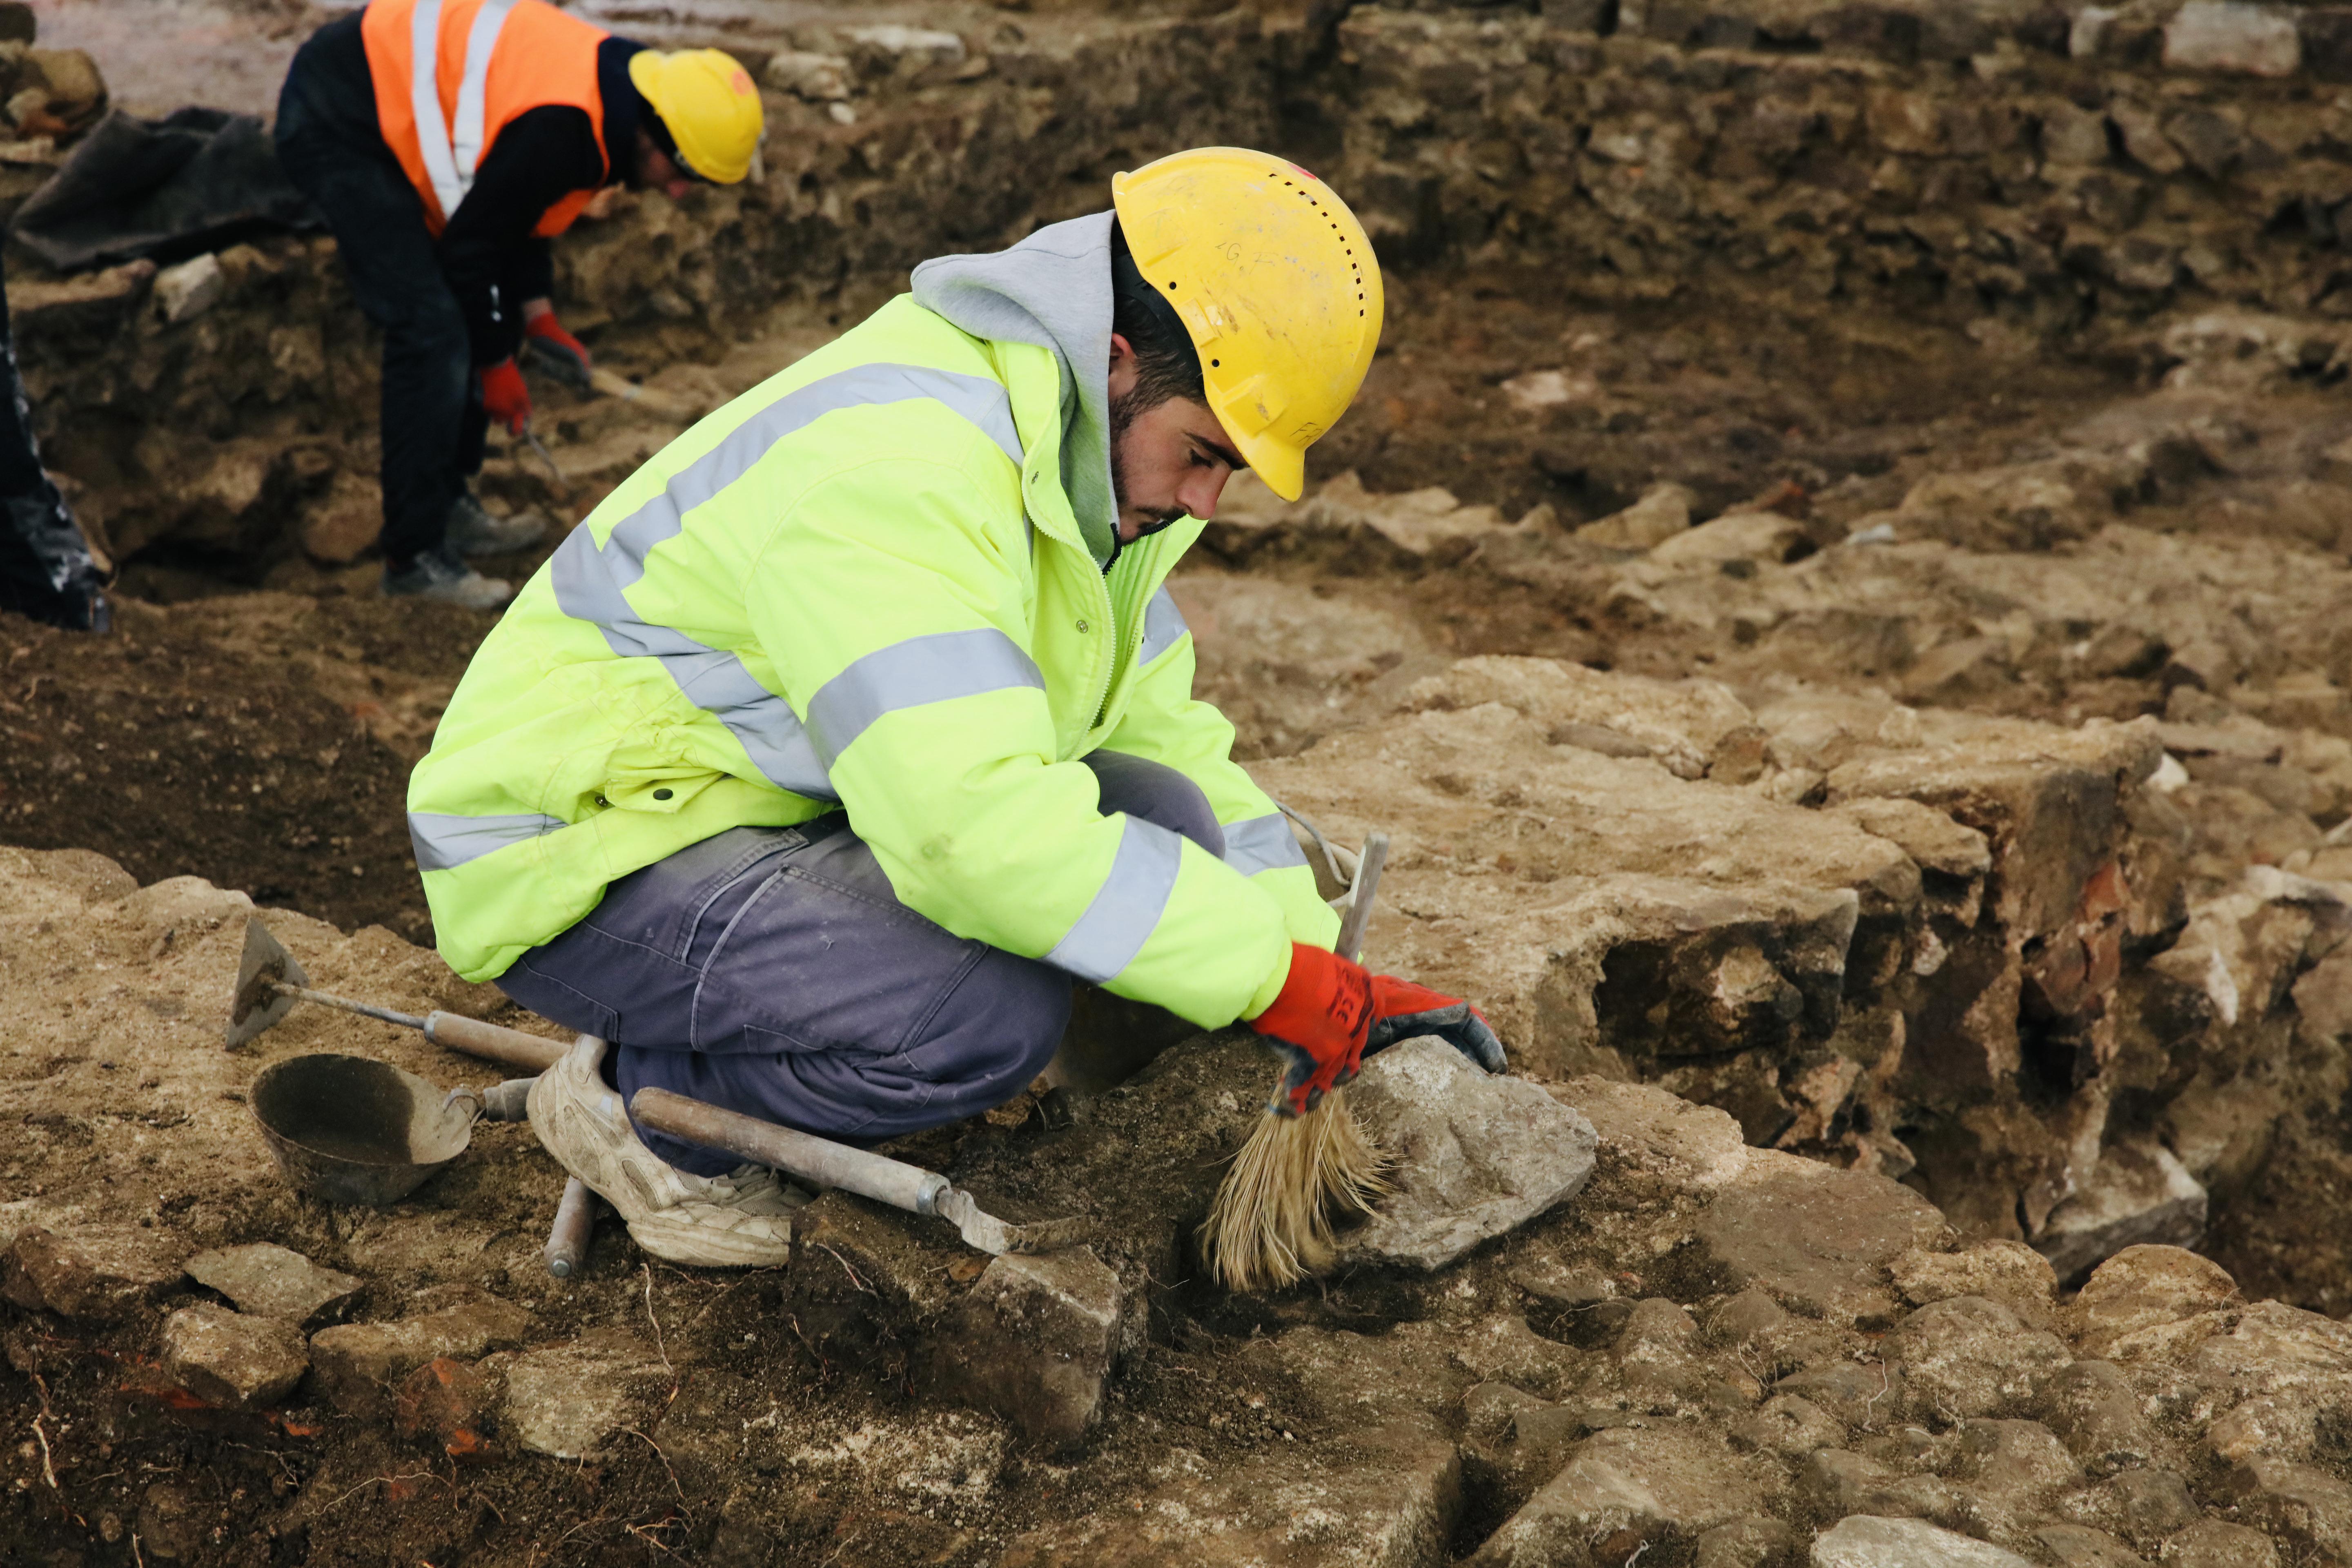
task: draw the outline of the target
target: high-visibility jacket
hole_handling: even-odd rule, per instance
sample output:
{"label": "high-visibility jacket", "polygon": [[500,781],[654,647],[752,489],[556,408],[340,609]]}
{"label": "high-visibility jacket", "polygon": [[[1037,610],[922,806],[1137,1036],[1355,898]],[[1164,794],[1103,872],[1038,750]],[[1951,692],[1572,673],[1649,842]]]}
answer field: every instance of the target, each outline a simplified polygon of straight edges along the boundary
{"label": "high-visibility jacket", "polygon": [[[467,979],[488,980],[592,911],[607,883],[738,824],[793,825],[842,805],[908,906],[958,934],[1036,959],[1211,1027],[1255,1014],[1279,991],[1293,939],[1329,947],[1338,929],[1278,809],[1230,757],[1231,724],[1192,695],[1192,642],[1162,579],[1203,526],[1189,519],[1126,549],[1108,574],[1090,558],[1061,485],[1059,366],[1045,348],[973,338],[903,295],[856,329],[699,422],[612,492],[530,582],[472,660],[409,787],[411,833],[444,958]],[[1151,823],[1100,815],[1095,777],[1077,759],[1105,748],[1161,762],[1199,784],[1226,831],[1223,860]]]}
{"label": "high-visibility jacket", "polygon": [[[541,0],[370,0],[362,15],[362,29],[383,138],[424,202],[428,227],[437,237],[458,207],[482,160],[509,121],[545,105],[577,107],[586,113],[609,177],[613,151],[604,145],[604,108],[597,70],[597,50],[609,34]],[[562,234],[594,195],[593,188],[571,193],[547,210],[534,230],[542,237]]]}

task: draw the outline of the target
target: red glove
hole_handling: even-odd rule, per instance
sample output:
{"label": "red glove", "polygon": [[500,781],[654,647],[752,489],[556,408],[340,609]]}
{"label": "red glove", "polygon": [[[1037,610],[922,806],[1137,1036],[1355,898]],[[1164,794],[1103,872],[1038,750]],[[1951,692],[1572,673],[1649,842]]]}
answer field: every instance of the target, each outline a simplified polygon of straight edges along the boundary
{"label": "red glove", "polygon": [[531,415],[531,403],[522,374],[511,357],[479,372],[485,405],[491,418],[504,426],[510,436],[521,434]]}
{"label": "red glove", "polygon": [[1358,964],[1318,947],[1294,942],[1290,972],[1276,1001],[1250,1023],[1254,1030],[1269,1037],[1289,1063],[1274,1110],[1295,1116],[1311,1110],[1328,1090],[1353,1079],[1363,1058],[1403,1039],[1432,1034],[1444,1039],[1490,1074],[1505,1071],[1505,1049],[1481,1014],[1466,1002],[1393,976],[1370,973]]}
{"label": "red glove", "polygon": [[1289,973],[1276,999],[1249,1024],[1254,1030],[1269,1037],[1289,1064],[1274,1109],[1292,1116],[1312,1110],[1327,1091],[1356,1077],[1374,1017],[1373,977],[1359,964],[1318,947],[1294,942]]}
{"label": "red glove", "polygon": [[589,384],[592,360],[583,345],[562,327],[551,310],[526,320],[523,331],[530,347],[541,356],[545,368],[567,384],[584,390]]}

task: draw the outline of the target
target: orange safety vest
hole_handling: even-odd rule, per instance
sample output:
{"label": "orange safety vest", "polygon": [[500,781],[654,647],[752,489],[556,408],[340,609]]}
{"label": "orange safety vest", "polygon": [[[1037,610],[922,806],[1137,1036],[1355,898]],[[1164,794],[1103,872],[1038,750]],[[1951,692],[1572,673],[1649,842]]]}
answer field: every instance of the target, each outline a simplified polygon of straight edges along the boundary
{"label": "orange safety vest", "polygon": [[[613,156],[603,142],[604,115],[597,72],[597,47],[609,34],[541,0],[369,0],[361,23],[382,133],[423,200],[428,227],[437,237],[470,187],[478,166],[508,122],[530,110],[551,105],[577,106],[588,114],[608,178]],[[595,193],[590,189],[571,193],[549,207],[534,232],[551,237],[566,230]],[[432,69],[420,74],[414,65],[429,40]]]}

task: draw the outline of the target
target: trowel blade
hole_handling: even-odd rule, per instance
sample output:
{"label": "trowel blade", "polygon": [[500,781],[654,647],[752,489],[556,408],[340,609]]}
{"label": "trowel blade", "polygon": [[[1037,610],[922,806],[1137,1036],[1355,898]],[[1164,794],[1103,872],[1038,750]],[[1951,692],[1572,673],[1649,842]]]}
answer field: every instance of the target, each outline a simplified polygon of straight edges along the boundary
{"label": "trowel blade", "polygon": [[249,916],[225,1039],[229,1049],[243,1046],[275,1025],[295,1005],[298,999],[277,992],[276,983],[307,987],[310,981],[299,963],[257,916]]}
{"label": "trowel blade", "polygon": [[938,1212],[956,1226],[962,1239],[970,1246],[993,1256],[1044,1253],[1064,1249],[1092,1238],[1092,1223],[1082,1216],[1055,1221],[1024,1224],[1011,1223],[982,1211],[971,1194],[960,1189],[950,1189]]}

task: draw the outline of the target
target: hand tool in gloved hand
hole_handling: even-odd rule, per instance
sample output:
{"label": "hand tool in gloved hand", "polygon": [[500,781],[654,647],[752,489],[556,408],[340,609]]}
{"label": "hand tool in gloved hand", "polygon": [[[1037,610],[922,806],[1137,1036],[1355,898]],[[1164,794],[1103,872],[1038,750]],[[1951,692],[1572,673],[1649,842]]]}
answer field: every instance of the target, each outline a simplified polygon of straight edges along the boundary
{"label": "hand tool in gloved hand", "polygon": [[571,494],[570,483],[554,457],[537,436],[529,419],[525,419],[520,433],[522,438],[539,457],[547,467],[557,489],[559,500],[569,500]]}
{"label": "hand tool in gloved hand", "polygon": [[539,1072],[561,1058],[567,1047],[565,1043],[438,1010],[419,1017],[311,990],[299,964],[257,916],[250,916],[224,1041],[232,1048],[245,1045],[280,1021],[298,1001],[307,1001],[417,1030],[435,1043],[469,1055]]}
{"label": "hand tool in gloved hand", "polygon": [[551,353],[548,345],[536,339],[526,339],[525,351],[538,368],[577,391],[616,397],[639,407],[658,418],[688,426],[700,418],[706,410],[695,402],[653,388],[641,385],[600,366],[578,364],[568,353]]}
{"label": "hand tool in gloved hand", "polygon": [[992,1255],[1045,1252],[1076,1245],[1092,1232],[1088,1220],[1072,1219],[1025,1225],[1004,1221],[981,1210],[971,1194],[953,1186],[945,1176],[893,1159],[709,1105],[661,1089],[640,1089],[630,1101],[630,1114],[640,1125],[694,1143],[721,1150],[820,1188],[838,1188],[915,1215],[941,1216],[956,1226],[964,1242]]}

